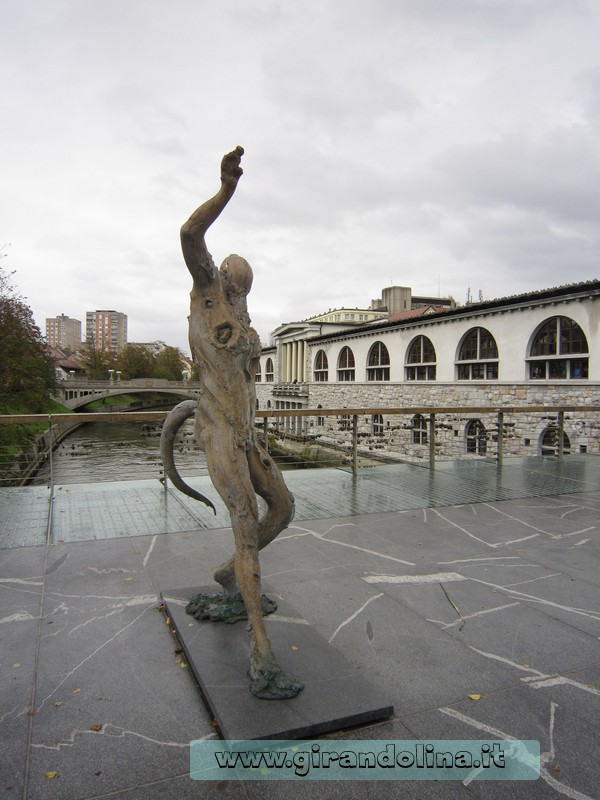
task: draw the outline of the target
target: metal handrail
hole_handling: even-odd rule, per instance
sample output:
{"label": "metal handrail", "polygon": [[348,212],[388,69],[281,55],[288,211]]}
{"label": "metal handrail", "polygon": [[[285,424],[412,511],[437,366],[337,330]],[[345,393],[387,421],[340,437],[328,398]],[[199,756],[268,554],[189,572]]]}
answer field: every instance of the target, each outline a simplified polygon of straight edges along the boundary
{"label": "metal handrail", "polygon": [[[496,414],[500,412],[507,414],[536,413],[552,413],[556,414],[570,412],[588,413],[600,410],[600,402],[595,404],[579,405],[563,405],[489,406],[457,406],[365,407],[353,408],[345,407],[330,409],[320,408],[272,409],[255,409],[255,418],[299,417],[356,416],[380,414],[385,415],[412,415],[419,414],[426,416],[433,414]],[[134,421],[159,421],[166,418],[168,411],[133,411],[131,412],[99,412],[43,414],[0,415],[0,424],[38,424],[44,422],[117,422],[121,420]]]}
{"label": "metal handrail", "polygon": [[[403,415],[413,416],[418,414],[428,418],[429,468],[435,469],[436,456],[435,449],[436,444],[435,421],[439,415],[494,414],[497,418],[497,460],[499,465],[503,463],[504,415],[543,413],[556,415],[558,440],[557,459],[563,459],[563,438],[565,413],[570,412],[588,413],[600,410],[600,404],[590,405],[572,405],[482,406],[454,406],[432,407],[426,406],[404,407],[371,407],[326,409],[322,408],[312,409],[305,408],[287,409],[255,409],[255,418],[263,420],[265,445],[268,445],[268,420],[281,418],[342,416],[350,422],[349,428],[352,432],[352,470],[356,475],[358,462],[358,417],[380,414],[388,416]],[[44,414],[0,415],[0,425],[11,424],[38,424],[43,422],[49,426],[49,451],[53,446],[53,425],[76,424],[90,422],[149,421],[160,421],[166,418],[168,411],[131,411],[127,412],[103,412]]]}

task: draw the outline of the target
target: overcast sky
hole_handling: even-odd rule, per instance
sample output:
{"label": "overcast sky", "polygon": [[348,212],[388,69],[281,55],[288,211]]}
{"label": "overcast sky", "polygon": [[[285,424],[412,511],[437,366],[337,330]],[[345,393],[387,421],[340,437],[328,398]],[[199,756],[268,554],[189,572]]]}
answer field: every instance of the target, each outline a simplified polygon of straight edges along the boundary
{"label": "overcast sky", "polygon": [[85,321],[85,311],[109,307],[129,315],[129,341],[164,340],[187,351],[187,319],[191,281],[180,254],[179,229],[194,208],[218,190],[221,155],[239,145],[245,147],[244,173],[234,198],[206,237],[216,264],[231,252],[246,256],[256,273],[248,308],[263,341],[276,326],[340,306],[365,307],[389,284],[411,286],[415,294],[451,295],[464,304],[468,290],[487,299],[597,278],[600,269],[600,2],[591,0],[183,0],[0,0],[2,95],[0,233],[4,269],[16,270],[15,281],[44,333],[46,317],[63,313]]}

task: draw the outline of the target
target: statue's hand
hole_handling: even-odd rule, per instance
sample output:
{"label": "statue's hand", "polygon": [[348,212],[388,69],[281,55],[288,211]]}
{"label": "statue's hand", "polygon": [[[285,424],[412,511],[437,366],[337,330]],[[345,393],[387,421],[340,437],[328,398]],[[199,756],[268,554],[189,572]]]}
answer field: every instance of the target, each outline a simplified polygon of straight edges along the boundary
{"label": "statue's hand", "polygon": [[221,165],[221,179],[223,183],[230,185],[236,186],[239,179],[244,172],[240,166],[241,157],[244,153],[244,149],[240,146],[237,146],[235,150],[225,155],[222,160]]}

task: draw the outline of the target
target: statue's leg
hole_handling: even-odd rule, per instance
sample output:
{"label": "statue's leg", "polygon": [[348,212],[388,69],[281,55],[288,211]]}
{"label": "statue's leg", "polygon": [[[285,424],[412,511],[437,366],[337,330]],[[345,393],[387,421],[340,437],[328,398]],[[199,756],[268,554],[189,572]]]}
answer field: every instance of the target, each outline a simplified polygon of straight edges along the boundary
{"label": "statue's leg", "polygon": [[263,548],[276,538],[279,533],[287,527],[294,517],[295,510],[294,497],[287,487],[280,470],[264,447],[256,441],[248,455],[248,461],[250,476],[255,492],[267,502],[267,511],[260,520],[258,542],[259,550]]}
{"label": "statue's leg", "polygon": [[235,542],[235,574],[250,624],[252,647],[250,674],[253,681],[252,690],[255,695],[268,699],[290,698],[296,695],[302,688],[302,684],[283,672],[276,661],[266,631],[261,600],[261,584],[258,551],[258,506],[245,451],[239,448],[233,461],[228,457],[232,450],[223,448],[223,441],[220,436],[216,436],[207,443],[205,449],[209,471],[214,485],[229,510]]}
{"label": "statue's leg", "polygon": [[[289,524],[293,518],[295,509],[293,495],[287,488],[280,470],[264,447],[256,442],[248,453],[248,465],[250,473],[250,478],[255,492],[266,501],[267,509],[263,517],[259,520],[258,529],[258,549],[261,550],[276,538]],[[230,585],[235,582],[235,558],[233,557],[220,567],[215,574],[215,579],[222,585]]]}

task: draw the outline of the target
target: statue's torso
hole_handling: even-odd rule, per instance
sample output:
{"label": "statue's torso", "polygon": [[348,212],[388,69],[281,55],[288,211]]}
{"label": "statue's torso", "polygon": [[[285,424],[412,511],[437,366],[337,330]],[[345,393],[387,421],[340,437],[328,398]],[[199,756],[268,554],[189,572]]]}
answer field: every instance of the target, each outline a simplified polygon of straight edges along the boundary
{"label": "statue's torso", "polygon": [[257,332],[251,327],[249,318],[241,319],[236,316],[231,305],[227,302],[218,271],[208,286],[200,287],[194,284],[191,294],[189,325],[189,340],[194,362],[197,367],[202,388],[198,401],[196,434],[200,441],[215,431],[216,436],[224,424],[234,426],[236,443],[243,445],[252,440],[256,400],[255,387],[255,376],[261,348]]}

